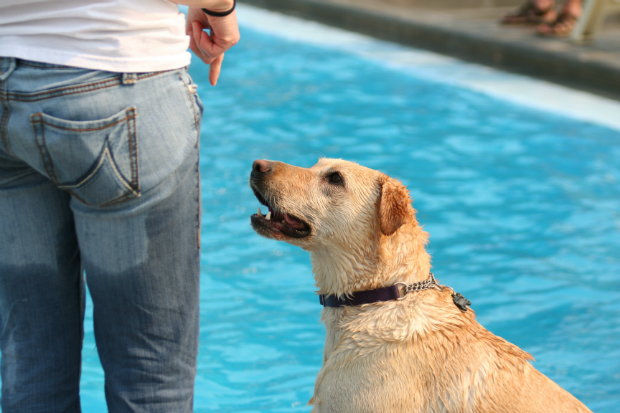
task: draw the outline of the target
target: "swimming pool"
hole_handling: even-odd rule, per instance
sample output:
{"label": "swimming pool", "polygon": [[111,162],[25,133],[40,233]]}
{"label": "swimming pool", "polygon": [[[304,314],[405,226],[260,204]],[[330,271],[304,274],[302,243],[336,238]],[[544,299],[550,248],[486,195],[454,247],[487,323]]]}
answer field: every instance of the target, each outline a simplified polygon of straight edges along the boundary
{"label": "swimming pool", "polygon": [[[369,60],[355,53],[311,44],[303,40],[271,34],[242,25],[242,41],[226,55],[222,77],[216,88],[209,88],[205,68],[195,63],[191,70],[206,108],[202,131],[203,231],[202,241],[201,338],[195,405],[195,412],[280,412],[307,411],[315,376],[321,367],[324,330],[318,322],[321,309],[314,291],[308,254],[294,247],[261,238],[250,229],[249,216],[259,207],[246,182],[254,158],[275,159],[302,166],[312,166],[320,156],[343,158],[383,171],[404,181],[411,191],[419,220],[431,234],[430,250],[437,279],[467,296],[484,327],[535,355],[535,366],[599,413],[615,413],[620,402],[620,131],[510,102],[511,94],[500,98],[453,81],[457,77],[472,79],[480,75],[452,73],[452,79],[431,78],[423,70]],[[103,390],[103,375],[96,353],[92,328],[92,307],[89,301],[86,318],[82,386],[83,412],[106,412]],[[249,7],[239,11],[257,17],[263,16]]]}

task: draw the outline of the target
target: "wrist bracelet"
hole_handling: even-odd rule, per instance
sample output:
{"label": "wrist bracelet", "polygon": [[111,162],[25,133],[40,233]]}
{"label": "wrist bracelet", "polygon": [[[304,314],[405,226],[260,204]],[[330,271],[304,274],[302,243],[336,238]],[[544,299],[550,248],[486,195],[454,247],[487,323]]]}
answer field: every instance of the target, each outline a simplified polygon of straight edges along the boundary
{"label": "wrist bracelet", "polygon": [[232,8],[226,11],[222,12],[217,12],[211,11],[205,8],[202,8],[202,11],[206,14],[210,16],[217,17],[222,17],[227,16],[233,12],[235,10],[236,6],[236,0],[233,0],[233,3]]}

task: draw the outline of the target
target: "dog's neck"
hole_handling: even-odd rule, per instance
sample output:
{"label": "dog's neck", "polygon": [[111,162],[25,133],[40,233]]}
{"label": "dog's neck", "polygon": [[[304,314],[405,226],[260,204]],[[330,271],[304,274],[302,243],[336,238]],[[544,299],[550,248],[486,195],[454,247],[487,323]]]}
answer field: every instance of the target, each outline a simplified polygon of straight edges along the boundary
{"label": "dog's neck", "polygon": [[390,236],[386,236],[377,231],[374,232],[377,236],[360,241],[343,240],[325,247],[314,249],[311,253],[312,265],[316,283],[320,294],[330,294],[340,296],[359,291],[363,291],[391,285],[397,282],[404,282],[408,284],[425,280],[430,272],[430,257],[425,248],[429,235],[419,227],[418,223],[414,221],[403,226],[396,232]]}

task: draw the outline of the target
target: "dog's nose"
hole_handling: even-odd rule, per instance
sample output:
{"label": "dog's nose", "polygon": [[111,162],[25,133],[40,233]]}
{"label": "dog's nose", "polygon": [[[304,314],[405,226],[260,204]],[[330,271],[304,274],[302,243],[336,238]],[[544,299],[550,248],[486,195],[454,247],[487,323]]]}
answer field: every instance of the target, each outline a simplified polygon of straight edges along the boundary
{"label": "dog's nose", "polygon": [[255,160],[253,163],[252,172],[253,174],[258,175],[263,174],[271,170],[272,168],[272,162],[265,160]]}

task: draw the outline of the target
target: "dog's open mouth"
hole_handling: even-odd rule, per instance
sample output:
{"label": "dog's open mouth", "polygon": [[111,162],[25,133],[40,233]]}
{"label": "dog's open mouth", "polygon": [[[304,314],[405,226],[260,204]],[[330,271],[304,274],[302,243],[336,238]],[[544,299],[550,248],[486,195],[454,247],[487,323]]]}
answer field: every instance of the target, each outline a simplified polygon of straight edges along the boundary
{"label": "dog's open mouth", "polygon": [[311,232],[310,226],[300,219],[290,214],[278,210],[270,205],[256,189],[252,187],[254,193],[260,203],[268,207],[268,212],[264,216],[259,207],[257,213],[251,216],[251,223],[256,230],[262,231],[266,230],[292,238],[303,238],[309,236]]}

